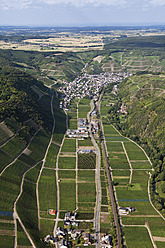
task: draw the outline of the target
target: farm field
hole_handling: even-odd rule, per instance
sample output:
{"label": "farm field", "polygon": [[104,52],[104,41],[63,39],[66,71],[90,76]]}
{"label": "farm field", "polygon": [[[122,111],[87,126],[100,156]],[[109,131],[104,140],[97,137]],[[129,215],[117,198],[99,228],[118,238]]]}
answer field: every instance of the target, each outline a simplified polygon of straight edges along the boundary
{"label": "farm field", "polygon": [[[153,237],[163,237],[164,233],[161,232],[161,228],[159,228],[164,221],[150,204],[148,196],[148,186],[149,174],[152,170],[152,166],[150,162],[141,148],[137,145],[121,135],[114,127],[113,125],[107,123],[103,125],[104,129],[105,141],[109,159],[110,166],[112,170],[112,175],[118,203],[119,207],[127,207],[131,206],[135,208],[135,211],[125,216],[121,216],[121,220],[124,227],[124,233],[126,241],[127,247],[133,248],[134,247],[153,247],[147,230],[144,226],[147,220],[150,230]],[[106,199],[103,194],[102,199],[102,204],[106,203]],[[155,244],[157,244],[161,246],[160,242],[156,241],[155,240]],[[105,108],[103,111],[104,116],[106,113],[104,112]],[[105,122],[104,117],[102,122]],[[142,227],[138,227],[139,224]],[[158,229],[155,227],[158,226]],[[104,96],[103,101],[104,103]]]}
{"label": "farm field", "polygon": [[[133,248],[142,247],[151,248],[152,246],[152,245],[147,229],[144,227],[124,227],[124,232],[126,239],[126,243],[128,248]],[[135,241],[136,239],[136,243]]]}
{"label": "farm field", "polygon": [[61,150],[62,154],[64,152],[69,152],[73,153],[76,152],[76,140],[74,139],[66,139],[65,138],[64,143]]}
{"label": "farm field", "polygon": [[90,110],[91,106],[90,108],[90,99],[83,99],[79,102],[78,109],[78,118],[87,118],[87,114]]}
{"label": "farm field", "polygon": [[40,216],[43,217],[50,217],[50,215],[48,215],[48,210],[51,209],[56,209],[57,205],[56,201],[57,196],[56,183],[56,178],[55,171],[53,170],[43,169],[42,172],[39,182],[39,194],[40,212]]}

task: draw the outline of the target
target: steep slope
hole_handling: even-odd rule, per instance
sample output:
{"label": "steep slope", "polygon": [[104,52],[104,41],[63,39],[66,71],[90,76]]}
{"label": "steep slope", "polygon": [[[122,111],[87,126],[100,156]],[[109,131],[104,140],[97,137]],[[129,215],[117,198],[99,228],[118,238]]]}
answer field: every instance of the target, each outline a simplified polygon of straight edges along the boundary
{"label": "steep slope", "polygon": [[120,128],[125,135],[130,137],[137,142],[141,144],[152,160],[155,171],[152,174],[153,191],[156,187],[156,192],[152,194],[153,200],[155,202],[155,206],[165,214],[165,183],[164,185],[165,177],[165,165],[164,161],[165,153],[165,146],[164,148],[165,140],[165,75],[163,74],[156,75],[150,74],[143,74],[134,76],[120,83],[119,88],[119,96],[121,101],[125,103],[128,114],[125,122],[119,125]]}

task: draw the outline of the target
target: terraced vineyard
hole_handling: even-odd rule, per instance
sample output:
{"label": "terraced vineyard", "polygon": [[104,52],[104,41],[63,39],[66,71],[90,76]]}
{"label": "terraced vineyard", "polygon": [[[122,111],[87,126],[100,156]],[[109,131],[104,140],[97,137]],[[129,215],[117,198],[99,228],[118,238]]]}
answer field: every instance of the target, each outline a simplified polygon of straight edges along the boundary
{"label": "terraced vineyard", "polygon": [[[107,114],[104,105],[104,98],[103,96],[101,111],[103,110],[103,116],[102,120],[103,122],[105,142],[107,151],[107,155],[109,159],[109,168],[116,198],[116,202],[121,220],[121,225],[124,231],[125,241],[128,248],[139,247],[163,247],[164,243],[162,238],[165,234],[164,230],[155,232],[157,226],[153,224],[155,220],[158,226],[165,225],[164,218],[154,207],[150,199],[149,181],[153,170],[150,160],[142,148],[131,140],[121,135],[121,134],[112,124],[108,123],[108,113],[111,107],[107,108]],[[136,209],[134,212],[130,212],[124,215],[120,212],[119,208],[127,208],[131,206]],[[105,92],[105,101],[108,100],[107,94]],[[109,98],[110,103],[111,101],[111,95]],[[134,242],[136,238],[137,242]]]}

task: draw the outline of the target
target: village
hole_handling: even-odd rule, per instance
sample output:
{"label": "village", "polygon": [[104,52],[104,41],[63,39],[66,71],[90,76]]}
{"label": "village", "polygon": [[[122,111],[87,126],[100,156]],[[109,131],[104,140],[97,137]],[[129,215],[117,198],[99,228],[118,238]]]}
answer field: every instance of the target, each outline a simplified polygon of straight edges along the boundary
{"label": "village", "polygon": [[[78,76],[73,82],[69,82],[65,81],[64,86],[59,88],[59,90],[62,94],[62,99],[60,103],[59,108],[64,109],[65,112],[69,111],[70,105],[75,98],[81,99],[87,97],[93,99],[93,101],[97,101],[99,97],[101,91],[103,87],[110,83],[117,82],[113,89],[113,93],[117,95],[117,83],[121,81],[126,77],[131,76],[127,73],[103,73],[99,75],[89,75],[84,72],[83,76]],[[71,212],[66,212],[65,215],[62,226],[58,226],[55,233],[55,237],[48,234],[44,239],[44,242],[51,246],[58,248],[77,247],[88,246],[90,247],[96,244],[96,234],[91,230],[83,229],[79,227],[80,221],[76,220],[76,211]],[[65,135],[69,138],[76,138],[79,140],[83,140],[89,138],[91,131],[94,136],[98,135],[99,126],[98,121],[96,117],[97,113],[95,109],[91,112],[91,120],[89,124],[86,118],[77,118],[77,129],[68,129]],[[111,234],[101,233],[100,236],[100,244],[102,248],[113,248]],[[96,149],[88,148],[82,148],[77,151],[78,154],[87,153],[97,153]],[[123,215],[131,211],[131,209],[120,209]],[[123,111],[124,106],[120,107]],[[53,214],[57,214],[54,211]],[[49,213],[51,214],[52,209]],[[84,222],[87,220],[83,220]]]}
{"label": "village", "polygon": [[[48,235],[44,238],[44,242],[51,246],[58,248],[64,248],[76,246],[77,247],[84,245],[82,246],[90,246],[94,244],[95,244],[95,235],[91,230],[87,231],[81,230],[83,229],[78,229],[79,223],[76,219],[76,211],[72,211],[74,212],[66,212],[65,215],[64,222],[64,226],[62,227],[58,227],[56,230],[56,236],[54,237],[50,235]],[[101,244],[102,248],[113,248],[112,244],[111,235],[102,234],[101,237]]]}
{"label": "village", "polygon": [[78,76],[74,81],[70,82],[64,81],[64,86],[59,88],[58,90],[62,93],[63,93],[63,101],[60,102],[60,108],[64,108],[67,111],[72,100],[75,98],[81,99],[85,97],[88,97],[95,100],[96,101],[98,100],[99,94],[102,88],[110,83],[116,82],[118,83],[122,81],[124,79],[132,75],[128,73],[124,72],[119,72],[121,73],[102,73],[98,75],[87,75],[89,74],[85,73],[84,72],[82,76]]}

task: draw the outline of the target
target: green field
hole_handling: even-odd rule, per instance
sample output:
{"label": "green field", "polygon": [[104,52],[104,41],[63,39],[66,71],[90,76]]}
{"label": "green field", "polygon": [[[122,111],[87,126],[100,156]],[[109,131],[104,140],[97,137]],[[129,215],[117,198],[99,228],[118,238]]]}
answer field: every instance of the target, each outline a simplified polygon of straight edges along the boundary
{"label": "green field", "polygon": [[126,142],[124,145],[125,147],[130,160],[146,160],[146,162],[148,161],[144,153],[137,145],[132,142]]}
{"label": "green field", "polygon": [[95,183],[90,183],[91,182],[87,183],[78,183],[78,202],[95,202],[96,198],[95,193],[96,195],[96,188]]}
{"label": "green field", "polygon": [[76,152],[76,140],[74,139],[65,139],[62,147],[61,152]]}
{"label": "green field", "polygon": [[75,169],[76,165],[76,157],[59,157],[58,164],[59,169]]}
{"label": "green field", "polygon": [[95,171],[91,170],[93,171],[89,170],[84,170],[86,171],[82,170],[78,170],[78,181],[81,182],[79,181],[88,182],[86,183],[91,182],[95,182]]}
{"label": "green field", "polygon": [[124,152],[123,148],[122,143],[118,142],[110,142],[106,141],[107,150],[110,152]]}
{"label": "green field", "polygon": [[96,154],[78,154],[78,168],[81,169],[95,169],[96,165]]}
{"label": "green field", "polygon": [[52,145],[50,145],[46,159],[46,161],[44,166],[46,167],[55,168],[56,166],[56,159],[60,146],[57,145],[53,143],[50,144]]}
{"label": "green field", "polygon": [[125,236],[126,244],[128,248],[137,248],[141,247],[150,248],[152,247],[152,245],[147,229],[143,227],[124,227],[124,232]]}
{"label": "green field", "polygon": [[[126,207],[131,206],[135,208],[135,212],[132,212],[130,215],[130,216],[135,215],[157,215],[157,213],[153,208],[149,202],[150,201],[119,201],[119,206],[122,207]],[[117,190],[117,187],[116,188]]]}
{"label": "green field", "polygon": [[93,146],[93,143],[92,143],[90,138],[89,138],[82,140],[78,140],[78,146]]}
{"label": "green field", "polygon": [[53,235],[53,231],[54,225],[55,224],[54,220],[49,220],[41,219],[40,222],[40,227],[42,235],[42,237],[46,237],[44,236],[48,235],[48,233],[51,235]]}
{"label": "green field", "polygon": [[58,170],[58,178],[61,179],[75,179],[76,175],[76,171],[70,170]]}
{"label": "green field", "polygon": [[20,151],[25,147],[25,144],[22,143],[17,136],[15,137],[10,140],[5,144],[1,147],[1,151],[5,152],[8,155],[13,157],[17,156]]}
{"label": "green field", "polygon": [[7,140],[11,135],[9,135],[7,131],[4,130],[1,126],[0,124],[0,144],[1,144]]}
{"label": "green field", "polygon": [[121,136],[111,125],[104,125],[104,133],[105,137],[108,136],[116,137]]}
{"label": "green field", "polygon": [[60,189],[60,210],[72,211],[76,209],[76,185],[75,180],[62,180],[59,185]]}
{"label": "green field", "polygon": [[46,217],[47,215],[47,211],[50,209],[54,209],[56,210],[57,191],[56,188],[56,175],[54,170],[43,169],[40,179],[39,184],[39,196],[40,210],[40,214],[42,217]]}

